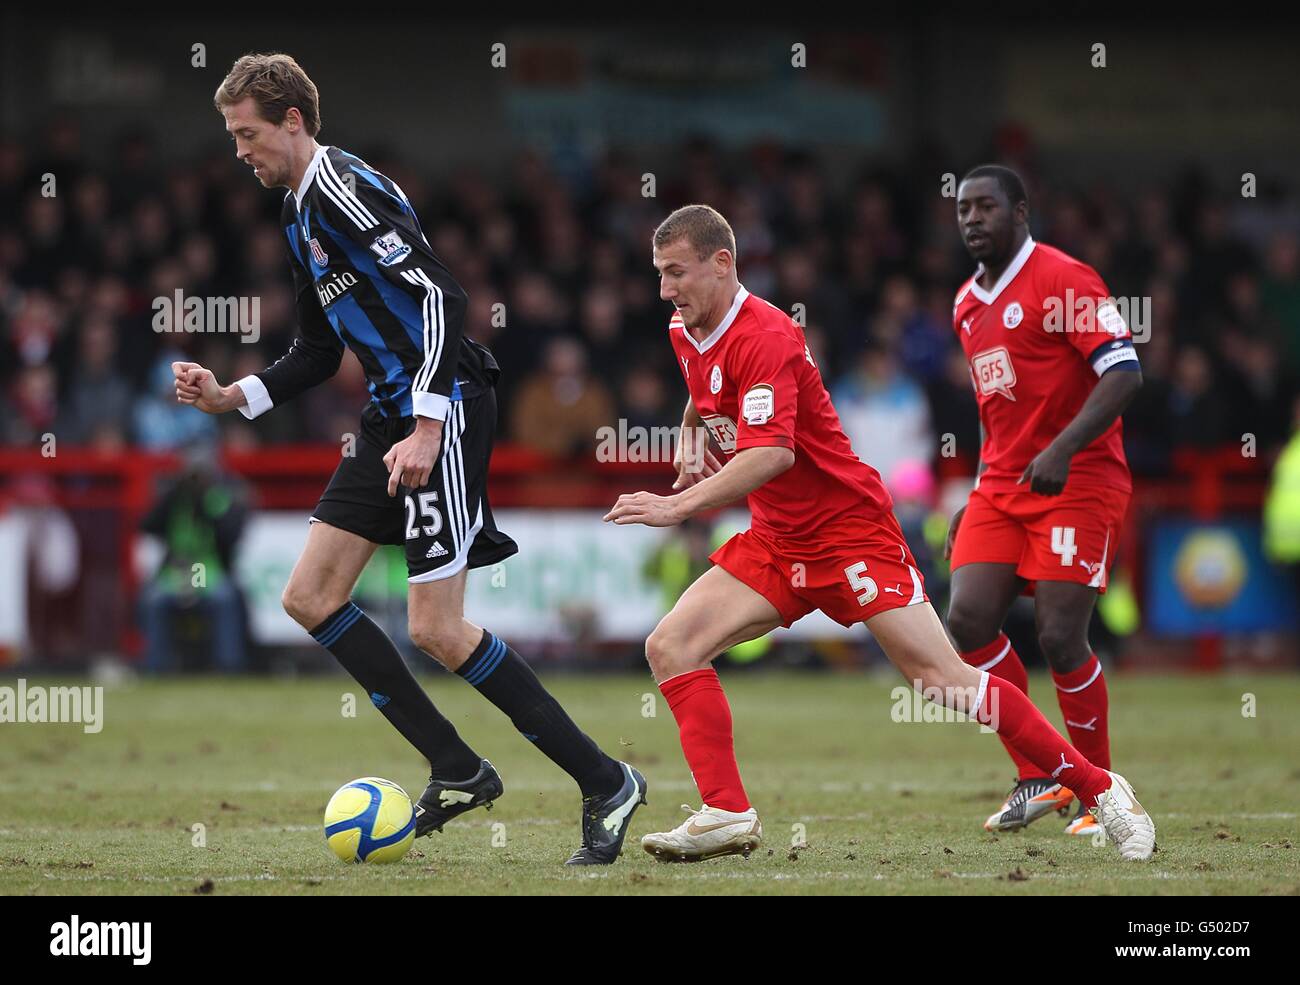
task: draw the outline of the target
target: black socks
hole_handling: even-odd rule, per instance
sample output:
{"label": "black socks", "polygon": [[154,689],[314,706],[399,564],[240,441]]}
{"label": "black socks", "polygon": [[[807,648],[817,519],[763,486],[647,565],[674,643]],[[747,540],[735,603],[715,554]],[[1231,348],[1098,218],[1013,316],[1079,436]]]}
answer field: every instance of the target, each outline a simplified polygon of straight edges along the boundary
{"label": "black socks", "polygon": [[479,770],[480,758],[460,737],[452,724],[437,710],[405,664],[391,639],[350,600],[310,632],[311,636],[330,651],[344,668],[366,691],[372,702],[390,722],[430,763],[432,775],[439,779],[457,781],[472,778]]}
{"label": "black socks", "polygon": [[457,672],[508,717],[519,731],[579,784],[584,798],[595,795],[605,796],[616,792],[623,783],[622,769],[583,732],[549,693],[519,654],[485,629],[481,642]]}

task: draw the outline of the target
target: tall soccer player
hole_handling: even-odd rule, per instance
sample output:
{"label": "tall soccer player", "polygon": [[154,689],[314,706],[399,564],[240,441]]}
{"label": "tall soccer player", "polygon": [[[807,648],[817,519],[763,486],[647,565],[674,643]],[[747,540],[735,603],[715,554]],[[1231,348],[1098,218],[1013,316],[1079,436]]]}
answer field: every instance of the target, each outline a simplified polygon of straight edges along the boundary
{"label": "tall soccer player", "polygon": [[[604,519],[619,524],[669,525],[747,496],[753,524],[713,553],[714,566],[691,585],[646,641],[647,660],[678,724],[682,749],[704,804],[676,829],[644,836],[642,846],[662,861],[691,861],[752,851],[761,841],[761,823],[741,780],[734,749],[731,711],[711,661],[721,652],[819,609],[846,627],[863,621],[908,682],[919,689],[939,688],[949,706],[993,728],[1039,768],[1071,786],[1092,810],[1125,859],[1149,859],[1155,844],[1155,827],[1124,778],[1096,766],[1061,737],[1017,687],[961,662],[931,605],[878,473],[856,457],[841,426],[800,328],[787,314],[747,292],[737,279],[735,237],[723,216],[707,206],[693,204],[671,214],[653,234],[653,257],[664,298],[675,305],[668,333],[689,392],[677,455],[678,493],[665,497],[642,491],[621,496]],[[726,463],[702,445],[706,427]]]}
{"label": "tall soccer player", "polygon": [[[976,487],[952,521],[945,551],[953,566],[948,626],[965,662],[1028,691],[1027,671],[1001,627],[1011,604],[1022,593],[1034,594],[1038,643],[1049,665],[1072,745],[1103,769],[1110,766],[1107,688],[1100,663],[1088,644],[1087,629],[1098,593],[1105,591],[1132,485],[1122,445],[1120,415],[1143,383],[1131,332],[1094,269],[1029,236],[1027,198],[1020,176],[1004,166],[983,165],[969,172],[958,187],[957,216],[963,242],[979,268],[956,294],[952,325],[969,362],[979,407],[983,444]],[[990,831],[1018,829],[1055,810],[1065,814],[1077,790],[1006,744],[1019,773],[1009,796],[983,826]],[[1098,829],[1083,800],[1065,831],[1088,836]]]}
{"label": "tall soccer player", "polygon": [[347,345],[365,370],[371,396],[363,414],[355,454],[344,456],[312,516],[307,541],[283,594],[284,609],[360,683],[382,714],[430,763],[431,779],[417,806],[417,836],[440,830],[449,819],[497,799],[504,789],[497,771],[466,744],[417,683],[389,637],[349,598],[359,576],[378,544],[404,545],[409,575],[409,634],[420,649],[460,676],[509,717],[516,729],[577,782],[582,794],[582,844],[567,864],[608,864],[618,858],[632,813],[644,801],[645,781],[636,770],[609,757],[574,723],[509,644],[463,617],[467,569],[492,564],[517,552],[515,543],[495,527],[485,486],[497,417],[494,386],[500,370],[489,351],[463,335],[467,296],[432,251],[401,188],[350,153],[316,143],[320,120],[317,88],[296,61],[283,53],[240,57],[214,95],[240,161],[250,166],[264,187],[287,187],[281,218],[296,289],[299,332],[287,354],[265,370],[224,387],[197,363],[175,363],[177,398],[211,414],[237,409],[250,420],[334,375]]}

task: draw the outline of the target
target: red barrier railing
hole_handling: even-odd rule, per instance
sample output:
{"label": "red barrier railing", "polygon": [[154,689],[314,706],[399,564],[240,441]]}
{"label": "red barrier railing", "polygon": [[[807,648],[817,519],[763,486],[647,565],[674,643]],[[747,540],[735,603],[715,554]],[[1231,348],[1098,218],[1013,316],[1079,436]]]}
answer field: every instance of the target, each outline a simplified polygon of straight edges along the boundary
{"label": "red barrier railing", "polygon": [[[112,452],[81,448],[62,448],[48,457],[36,449],[0,448],[0,514],[12,505],[56,505],[70,511],[92,508],[111,512],[116,518],[110,531],[117,543],[118,581],[128,613],[138,595],[139,585],[134,558],[138,528],[162,482],[183,468],[183,455],[136,450]],[[494,449],[489,482],[494,507],[590,508],[611,506],[620,493],[642,489],[663,493],[671,492],[672,468],[662,463],[598,462],[588,458],[573,460],[557,459],[520,447],[505,445]],[[336,446],[294,446],[249,450],[223,449],[221,467],[247,481],[253,492],[253,506],[265,509],[310,511],[340,460]],[[143,642],[135,620],[123,618],[116,643],[121,652],[139,653]]]}
{"label": "red barrier railing", "polygon": [[[70,510],[93,508],[113,512],[120,583],[129,606],[138,592],[134,558],[137,529],[155,496],[160,481],[178,472],[184,461],[180,454],[139,451],[109,452],[86,449],[61,449],[51,458],[34,449],[0,448],[0,514],[13,504],[55,504]],[[1269,472],[1263,461],[1244,457],[1236,446],[1208,451],[1178,450],[1172,458],[1176,474],[1166,479],[1138,481],[1126,524],[1124,557],[1141,598],[1143,558],[1141,530],[1143,519],[1153,514],[1180,512],[1207,519],[1233,512],[1259,512]],[[490,487],[494,507],[601,508],[611,505],[620,493],[644,489],[663,494],[671,492],[672,468],[664,463],[598,462],[591,458],[557,459],[518,446],[500,445],[493,452]],[[252,489],[254,506],[266,509],[311,510],[340,459],[336,446],[292,446],[248,450],[224,449],[221,466],[246,480]],[[1194,665],[1211,669],[1221,664],[1221,639],[1206,636],[1196,642]],[[138,653],[141,643],[134,619],[124,619],[118,644],[123,652]]]}

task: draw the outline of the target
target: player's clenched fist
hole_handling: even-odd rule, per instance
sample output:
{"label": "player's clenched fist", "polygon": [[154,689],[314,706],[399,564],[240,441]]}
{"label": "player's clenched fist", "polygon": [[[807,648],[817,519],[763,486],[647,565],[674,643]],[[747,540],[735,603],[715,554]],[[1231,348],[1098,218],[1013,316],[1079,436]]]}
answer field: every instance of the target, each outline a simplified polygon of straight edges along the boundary
{"label": "player's clenched fist", "polygon": [[218,384],[212,372],[196,363],[176,361],[171,364],[176,380],[176,394],[179,402],[197,407],[201,411],[212,414],[221,413],[233,408],[230,398],[229,388],[224,388]]}

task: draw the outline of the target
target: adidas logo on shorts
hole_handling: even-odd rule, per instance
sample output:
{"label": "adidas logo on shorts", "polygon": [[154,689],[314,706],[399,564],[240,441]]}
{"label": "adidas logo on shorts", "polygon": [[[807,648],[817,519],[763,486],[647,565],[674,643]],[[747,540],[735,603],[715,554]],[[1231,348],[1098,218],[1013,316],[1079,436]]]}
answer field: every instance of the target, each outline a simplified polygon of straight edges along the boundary
{"label": "adidas logo on shorts", "polygon": [[445,556],[449,553],[441,544],[435,542],[426,554],[426,559],[430,559]]}

